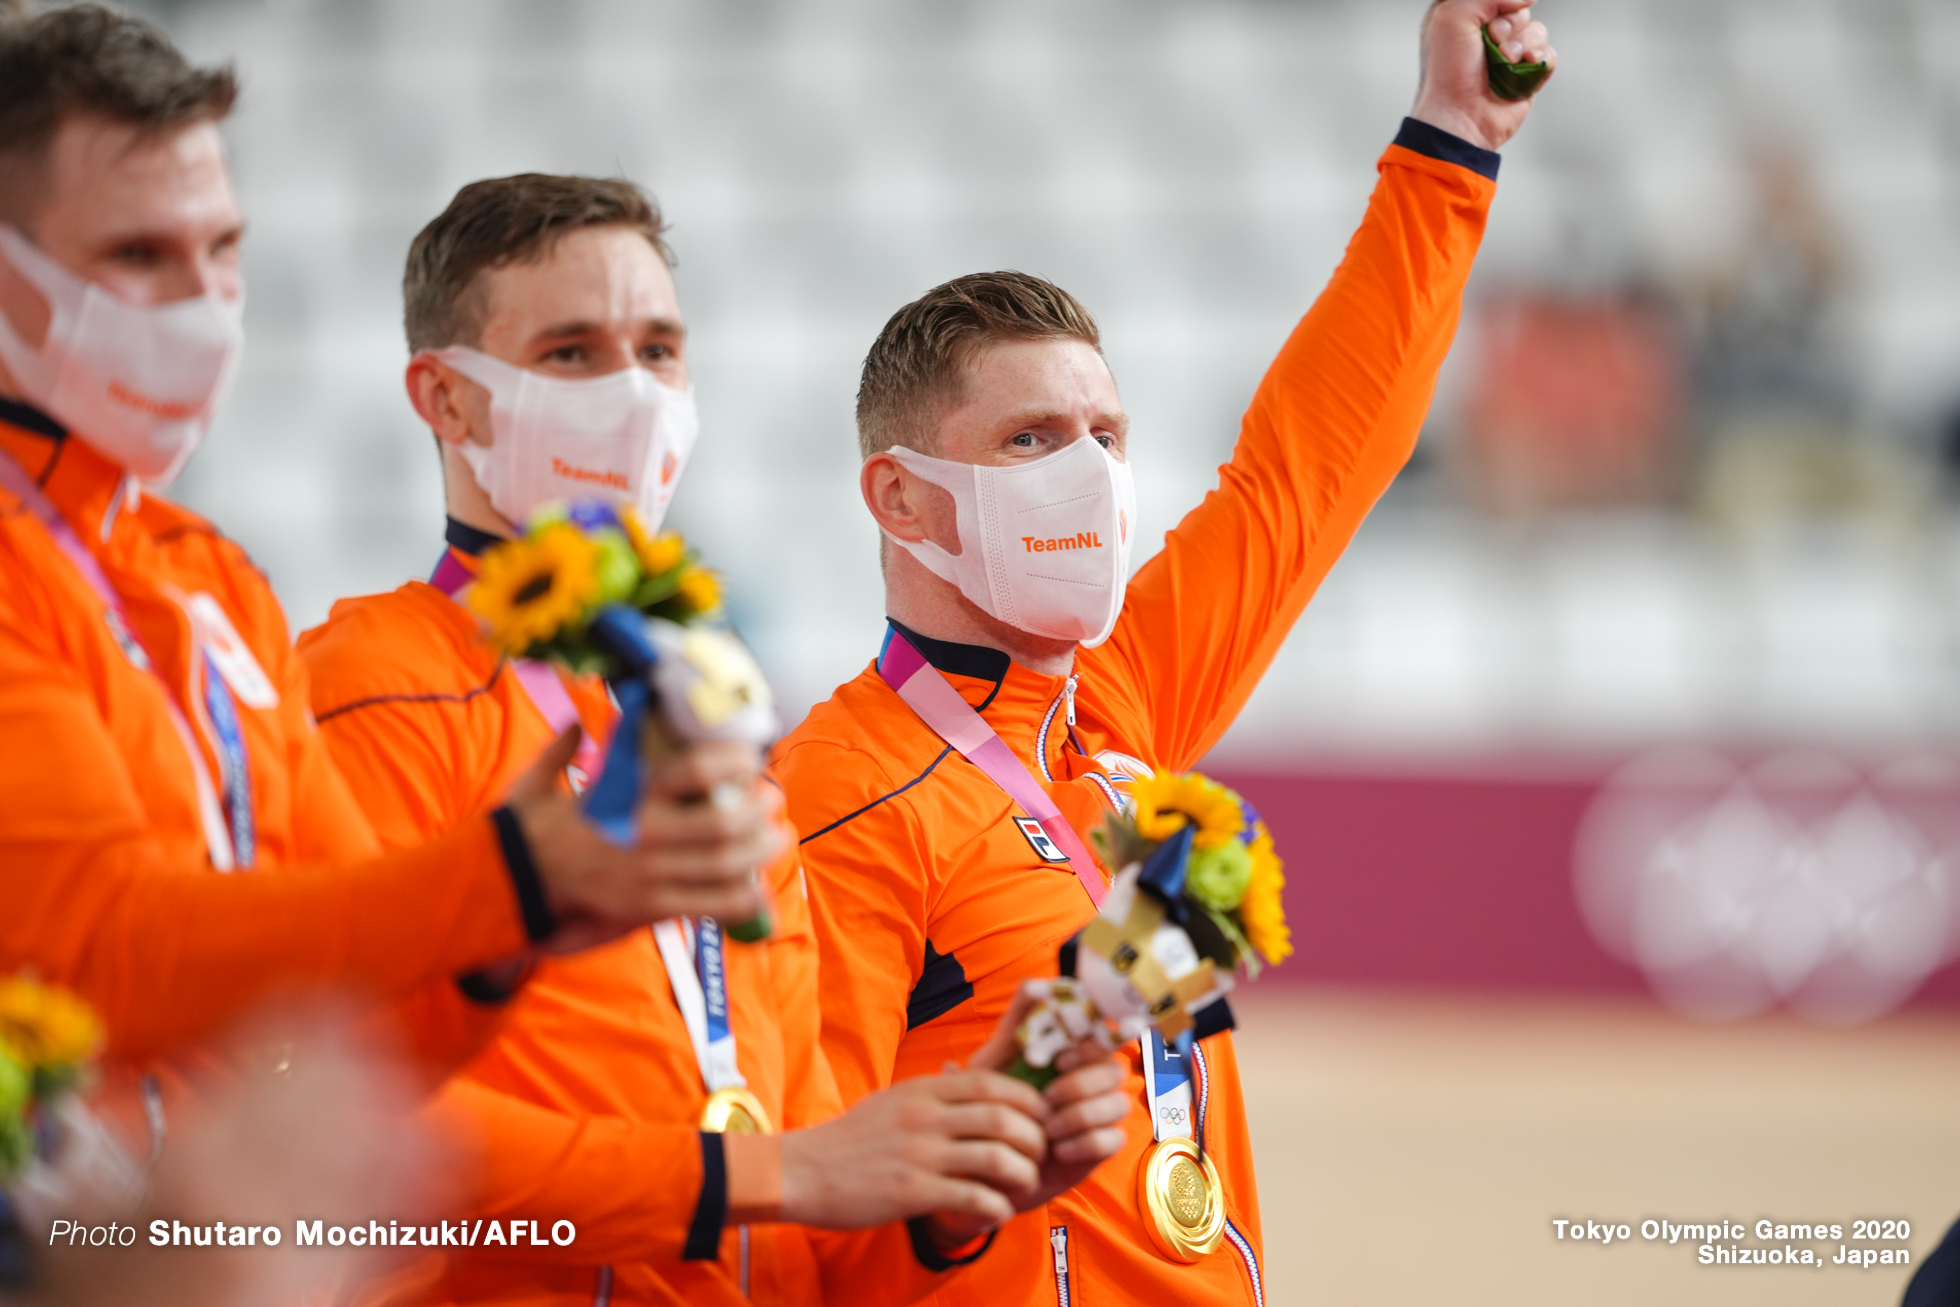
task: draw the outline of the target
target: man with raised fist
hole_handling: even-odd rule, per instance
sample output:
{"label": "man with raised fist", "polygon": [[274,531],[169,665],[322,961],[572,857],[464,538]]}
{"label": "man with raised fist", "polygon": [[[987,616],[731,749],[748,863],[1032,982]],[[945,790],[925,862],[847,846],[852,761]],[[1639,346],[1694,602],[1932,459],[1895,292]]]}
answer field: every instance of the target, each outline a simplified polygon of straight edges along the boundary
{"label": "man with raised fist", "polygon": [[[1188,770],[1226,730],[1326,572],[1414,448],[1496,188],[1497,154],[1531,109],[1492,92],[1482,27],[1509,63],[1556,60],[1525,0],[1439,0],[1422,22],[1422,71],[1415,106],[1380,161],[1380,183],[1343,263],[1266,373],[1219,483],[1130,577],[1136,520],[1125,415],[1090,313],[1058,286],[1015,272],[951,280],[895,313],[866,356],[858,400],[862,497],[881,530],[889,625],[878,657],[779,746],[776,766],[798,831],[821,958],[825,1048],[847,1101],[967,1054],[988,1037],[1024,979],[1054,974],[1058,947],[1083,927],[1115,868],[1095,865],[1082,840],[1141,773]],[[1006,1226],[987,1260],[941,1293],[941,1302],[1261,1303],[1260,1226],[1251,1152],[1230,1035],[1215,1035],[1185,1057],[1130,1054],[1130,1145],[1044,1210]],[[1180,1189],[1158,1193],[1145,1166],[1152,1150],[1193,1138],[1216,1175],[1186,1167]],[[1074,832],[1074,855],[1043,831],[1057,810]],[[921,678],[943,678],[965,707],[943,693],[914,693]],[[1223,1210],[1201,1239],[1187,1217]],[[1008,787],[1046,810],[1025,811]]]}

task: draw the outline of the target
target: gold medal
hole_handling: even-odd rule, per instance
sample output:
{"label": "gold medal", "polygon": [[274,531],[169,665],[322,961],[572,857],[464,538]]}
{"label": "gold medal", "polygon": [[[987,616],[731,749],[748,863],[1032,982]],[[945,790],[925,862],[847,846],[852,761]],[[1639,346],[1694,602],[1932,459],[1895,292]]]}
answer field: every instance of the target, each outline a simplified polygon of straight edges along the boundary
{"label": "gold medal", "polygon": [[1139,1171],[1139,1201],[1150,1217],[1150,1231],[1160,1251],[1176,1261],[1193,1262],[1214,1250],[1222,1239],[1226,1217],[1220,1178],[1210,1156],[1202,1155],[1189,1139],[1173,1138],[1159,1142],[1147,1153]]}
{"label": "gold medal", "polygon": [[705,1133],[770,1134],[772,1130],[766,1111],[758,1098],[745,1087],[724,1087],[711,1094],[702,1112],[698,1128]]}

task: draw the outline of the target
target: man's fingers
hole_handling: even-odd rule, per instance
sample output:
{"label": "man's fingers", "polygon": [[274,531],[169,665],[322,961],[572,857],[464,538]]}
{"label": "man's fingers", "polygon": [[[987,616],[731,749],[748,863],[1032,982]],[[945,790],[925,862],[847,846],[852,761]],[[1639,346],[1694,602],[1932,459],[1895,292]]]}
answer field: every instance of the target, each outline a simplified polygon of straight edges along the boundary
{"label": "man's fingers", "polygon": [[[1543,23],[1535,22],[1529,24],[1506,46],[1507,56],[1514,61],[1535,61],[1534,57],[1548,48],[1549,34]],[[1508,53],[1513,45],[1517,50],[1516,55]]]}
{"label": "man's fingers", "polygon": [[939,1154],[935,1170],[944,1176],[977,1180],[1006,1194],[1025,1193],[1034,1189],[1041,1182],[1038,1164],[1008,1145],[986,1140],[955,1140],[947,1143]]}
{"label": "man's fingers", "polygon": [[1048,1140],[1042,1125],[1016,1109],[995,1103],[967,1103],[945,1107],[938,1123],[944,1134],[956,1140],[1004,1143],[1037,1164],[1046,1156]]}
{"label": "man's fingers", "polygon": [[1093,1165],[1117,1155],[1127,1144],[1127,1133],[1121,1127],[1103,1127],[1079,1133],[1052,1145],[1051,1155],[1055,1162],[1073,1165]]}
{"label": "man's fingers", "polygon": [[1046,1134],[1052,1142],[1076,1136],[1086,1131],[1117,1125],[1128,1117],[1132,1105],[1129,1095],[1117,1090],[1098,1094],[1072,1102],[1055,1113],[1046,1124]]}
{"label": "man's fingers", "polygon": [[1046,996],[1048,982],[1029,980],[1018,986],[1008,1008],[985,1043],[968,1058],[967,1066],[977,1070],[1003,1070],[1012,1063],[1019,1050],[1016,1031],[1032,1007]]}
{"label": "man's fingers", "polygon": [[1066,1074],[1086,1066],[1108,1063],[1119,1068],[1119,1074],[1125,1064],[1115,1050],[1105,1047],[1098,1039],[1091,1037],[1070,1046],[1057,1055],[1053,1064],[1058,1072]]}
{"label": "man's fingers", "polygon": [[1049,1106],[1058,1108],[1106,1093],[1118,1093],[1129,1076],[1129,1068],[1112,1058],[1107,1062],[1095,1062],[1079,1070],[1054,1078],[1053,1084],[1043,1091],[1043,1097],[1049,1100]]}
{"label": "man's fingers", "polygon": [[1044,1091],[1044,1097],[1051,1107],[1059,1109],[1084,1099],[1120,1090],[1127,1076],[1127,1067],[1111,1058],[1068,1072],[1050,1083]]}
{"label": "man's fingers", "polygon": [[982,1217],[991,1225],[1003,1224],[1016,1214],[1013,1203],[996,1189],[984,1183],[947,1176],[932,1176],[917,1187],[923,1205],[932,1211]]}
{"label": "man's fingers", "polygon": [[931,1083],[937,1097],[948,1103],[979,1102],[992,1101],[1017,1109],[1037,1121],[1045,1121],[1050,1114],[1050,1108],[1046,1100],[1030,1086],[1016,1079],[992,1071],[975,1070],[953,1073],[943,1073]]}
{"label": "man's fingers", "polygon": [[762,760],[759,751],[752,746],[734,741],[707,741],[692,745],[680,754],[649,770],[645,781],[648,793],[664,797],[680,797],[706,794],[723,785],[733,785],[745,791],[755,786],[761,776]]}
{"label": "man's fingers", "polygon": [[636,924],[643,924],[673,916],[712,916],[719,920],[739,922],[751,919],[766,908],[766,899],[759,887],[752,883],[745,886],[702,888],[663,882],[630,907],[623,909],[623,918]]}
{"label": "man's fingers", "polygon": [[1502,15],[1491,20],[1487,25],[1492,38],[1501,44],[1513,35],[1529,21],[1529,9],[1522,9],[1515,13]]}
{"label": "man's fingers", "polygon": [[682,804],[659,796],[643,801],[637,813],[641,846],[698,845],[719,844],[773,825],[781,803],[780,794],[772,788],[744,795],[739,801],[727,804]]}
{"label": "man's fingers", "polygon": [[552,793],[556,788],[556,781],[575,756],[583,734],[580,726],[575,722],[543,749],[528,769],[514,781],[509,792],[509,799],[518,802]]}

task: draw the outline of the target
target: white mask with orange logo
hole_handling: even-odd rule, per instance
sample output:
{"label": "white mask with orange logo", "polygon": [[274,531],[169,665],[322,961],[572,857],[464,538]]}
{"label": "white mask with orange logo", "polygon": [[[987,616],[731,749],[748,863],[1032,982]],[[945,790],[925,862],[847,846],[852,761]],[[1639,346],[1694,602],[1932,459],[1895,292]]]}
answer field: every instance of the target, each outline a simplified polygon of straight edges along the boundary
{"label": "white mask with orange logo", "polygon": [[633,504],[649,532],[658,529],[696,442],[699,424],[692,389],[678,390],[662,384],[646,369],[635,365],[597,378],[561,379],[520,368],[467,347],[453,345],[433,354],[490,391],[493,444],[488,448],[466,441],[458,447],[496,511],[519,526],[544,504],[578,498],[602,498]]}
{"label": "white mask with orange logo", "polygon": [[20,337],[4,313],[0,313],[0,356],[26,399],[70,428],[76,436],[148,484],[162,487],[174,479],[200,444],[234,376],[243,345],[242,300],[207,295],[157,306],[132,305],[56,263],[12,227],[0,225],[0,254],[49,301],[51,316],[45,340],[37,350]]}
{"label": "white mask with orange logo", "polygon": [[986,612],[1014,628],[1094,647],[1108,638],[1121,611],[1136,520],[1135,492],[1131,470],[1092,438],[1079,438],[1057,453],[1023,463],[989,467],[938,459],[899,446],[888,450],[909,472],[948,491],[955,501],[960,554],[951,554],[933,542],[891,539]]}

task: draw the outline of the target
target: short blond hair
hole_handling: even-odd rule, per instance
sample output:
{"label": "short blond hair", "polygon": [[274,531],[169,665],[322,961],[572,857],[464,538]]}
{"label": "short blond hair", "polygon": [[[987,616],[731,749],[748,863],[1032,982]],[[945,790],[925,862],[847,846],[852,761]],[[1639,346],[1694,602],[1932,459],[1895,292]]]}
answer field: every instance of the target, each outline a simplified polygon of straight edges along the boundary
{"label": "short blond hair", "polygon": [[1013,271],[970,274],[941,284],[894,314],[879,334],[863,364],[855,412],[862,458],[899,445],[932,455],[938,421],[961,397],[967,364],[986,347],[1007,342],[1034,340],[1078,340],[1100,351],[1099,328],[1089,311],[1069,293],[1041,278]]}

